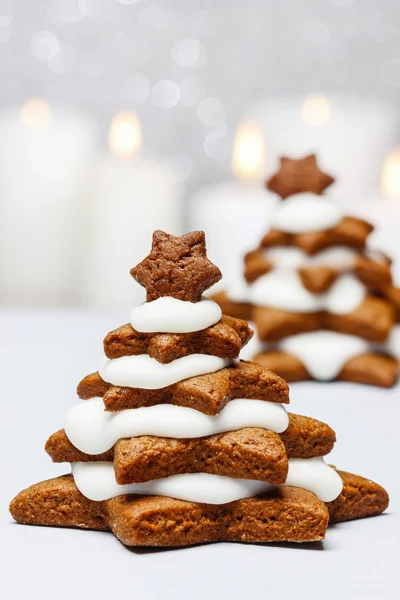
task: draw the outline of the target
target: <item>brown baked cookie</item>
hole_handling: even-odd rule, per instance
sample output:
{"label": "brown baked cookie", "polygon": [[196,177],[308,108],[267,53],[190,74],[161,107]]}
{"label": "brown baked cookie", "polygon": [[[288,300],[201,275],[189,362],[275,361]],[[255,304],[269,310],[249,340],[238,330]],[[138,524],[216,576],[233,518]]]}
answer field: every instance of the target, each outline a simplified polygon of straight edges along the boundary
{"label": "brown baked cookie", "polygon": [[306,459],[320,456],[324,456],[330,453],[336,440],[336,435],[333,429],[326,424],[313,418],[305,416],[289,413],[289,426],[284,432],[279,435],[284,444],[288,458],[301,458]]}
{"label": "brown baked cookie", "polygon": [[383,354],[375,353],[371,352],[357,356],[347,362],[338,377],[338,380],[347,381],[389,388],[394,386],[399,375],[399,365],[398,361],[391,357]]}
{"label": "brown baked cookie", "polygon": [[[151,406],[159,404],[172,404],[189,407],[209,415],[217,414],[231,400],[237,398],[257,399],[285,403],[289,402],[288,386],[281,378],[269,371],[251,363],[240,361],[229,367],[213,373],[190,378],[167,387],[155,390],[147,390],[139,388],[117,387],[103,382],[106,390],[103,397],[106,410],[115,411],[144,406]],[[100,394],[92,394],[92,390],[98,393],[100,386],[100,375],[96,373],[85,377],[78,387],[78,394],[81,399],[88,399]]]}
{"label": "brown baked cookie", "polygon": [[288,465],[285,447],[278,435],[271,431],[258,428],[244,428],[240,430],[213,435],[205,438],[181,439],[146,436],[119,440],[108,453],[90,456],[79,451],[69,441],[64,431],[60,430],[51,436],[46,445],[46,450],[55,462],[87,462],[104,461],[113,462],[117,483],[124,484],[145,482],[178,474],[191,473],[208,473],[228,477],[259,480],[275,484],[284,483],[287,476]]}
{"label": "brown baked cookie", "polygon": [[[355,258],[354,265],[340,268],[324,265],[312,265],[299,268],[298,272],[305,288],[312,293],[318,294],[326,292],[332,285],[340,273],[347,272],[352,273],[371,291],[384,292],[391,284],[392,280],[389,262],[382,260],[376,260],[360,253]],[[247,282],[251,283],[255,281],[261,276],[269,272],[276,267],[274,262],[265,256],[263,248],[259,248],[245,255],[244,262],[244,276]]]}
{"label": "brown baked cookie", "polygon": [[303,267],[298,270],[299,276],[304,287],[310,292],[314,294],[321,294],[328,291],[339,275],[339,271],[330,267],[318,266],[314,266],[312,267]]}
{"label": "brown baked cookie", "polygon": [[226,291],[221,291],[209,297],[213,300],[219,305],[221,309],[223,314],[236,318],[247,321],[251,319],[253,306],[249,303],[241,303],[234,301],[230,300],[228,296]]}
{"label": "brown baked cookie", "polygon": [[267,368],[280,375],[286,382],[290,383],[298,381],[302,381],[311,380],[312,378],[300,360],[295,356],[284,351],[278,350],[272,350],[256,354],[252,359],[257,364],[258,364],[264,368]]}
{"label": "brown baked cookie", "polygon": [[257,249],[247,253],[244,257],[244,277],[248,284],[255,282],[259,277],[271,271],[275,266],[272,260],[269,260],[264,254],[262,249]]}
{"label": "brown baked cookie", "polygon": [[110,389],[111,385],[103,380],[98,372],[95,372],[84,377],[79,383],[77,387],[77,393],[80,398],[85,400],[90,399],[96,397],[102,397]]}
{"label": "brown baked cookie", "polygon": [[321,328],[322,313],[295,313],[267,307],[262,307],[256,306],[253,310],[252,319],[255,323],[258,336],[261,341],[276,341],[291,335],[307,332],[315,331]]}
{"label": "brown baked cookie", "polygon": [[400,322],[400,288],[396,288],[394,285],[390,285],[384,287],[379,290],[383,297],[384,297],[390,302],[391,302],[395,309],[396,313],[396,322]]}
{"label": "brown baked cookie", "polygon": [[318,541],[324,538],[329,518],[329,514],[325,504],[318,500],[312,493],[291,487],[278,487],[263,495],[238,501],[223,505],[211,505],[194,503],[163,497],[147,497],[121,496],[108,501],[109,523],[114,534],[127,546],[184,546],[201,543],[223,541],[237,541],[251,543],[280,542],[305,542]]}
{"label": "brown baked cookie", "polygon": [[51,435],[48,439],[45,445],[45,450],[49,455],[54,463],[58,463],[69,462],[67,463],[80,462],[86,462],[101,461],[112,462],[114,459],[114,447],[108,451],[101,454],[91,455],[85,453],[77,449],[71,442],[63,429],[61,429]]}
{"label": "brown baked cookie", "polygon": [[361,254],[355,258],[355,262],[353,267],[342,269],[338,269],[320,266],[316,266],[299,269],[300,277],[305,288],[312,293],[319,294],[328,291],[340,273],[349,272],[353,274],[365,285],[367,289],[374,292],[385,288],[391,281],[391,275],[390,270],[387,265],[378,263]]}
{"label": "brown baked cookie", "polygon": [[329,514],[325,504],[318,500],[312,493],[291,487],[272,488],[270,492],[258,497],[241,500],[223,505],[211,505],[194,503],[161,496],[122,496],[103,502],[94,502],[87,499],[78,491],[71,476],[67,475],[37,484],[21,492],[10,504],[10,512],[16,521],[27,524],[110,530],[127,546],[184,546],[199,543],[222,541],[263,542],[293,541],[300,542],[309,542],[323,539],[328,524]]}
{"label": "brown baked cookie", "polygon": [[316,155],[312,154],[300,159],[292,159],[285,157],[280,157],[280,169],[266,183],[267,189],[276,193],[283,199],[295,194],[306,192],[311,192],[320,195],[330,185],[334,182],[334,178],[320,170],[317,164]]}
{"label": "brown baked cookie", "polygon": [[251,339],[253,332],[245,321],[223,315],[218,323],[203,330],[190,333],[179,334],[159,333],[145,333],[137,332],[129,323],[107,334],[104,340],[104,351],[107,357],[111,359],[133,355],[146,354],[162,363],[168,363],[176,359],[195,353],[208,354],[224,358],[237,358],[242,348]]}
{"label": "brown baked cookie", "polygon": [[385,342],[395,322],[395,312],[393,306],[385,299],[367,295],[358,308],[347,314],[337,315],[323,311],[314,313],[297,313],[266,307],[254,307],[252,318],[257,328],[258,336],[261,341],[276,341],[292,335],[324,329],[358,336],[373,342]]}
{"label": "brown baked cookie", "polygon": [[328,454],[332,450],[335,440],[335,433],[329,426],[312,418],[289,414],[289,428],[283,433],[278,435],[271,431],[259,428],[248,428],[197,439],[176,439],[148,436],[119,440],[112,449],[100,455],[88,455],[75,448],[61,429],[48,438],[45,448],[54,462],[86,462],[103,461],[114,462],[114,466],[117,482],[121,484],[149,481],[181,473],[191,473],[202,472],[237,478],[260,480],[272,483],[284,483],[287,473],[287,458],[311,458]]}
{"label": "brown baked cookie", "polygon": [[193,231],[178,238],[157,229],[153,235],[152,248],[148,256],[140,263],[130,271],[135,280],[146,289],[147,294],[146,298],[148,302],[164,296],[170,296],[184,301],[197,302],[201,299],[202,293],[221,279],[222,275],[219,269],[207,257],[206,250],[205,235],[203,231]]}
{"label": "brown baked cookie", "polygon": [[392,284],[392,277],[389,262],[378,261],[362,254],[359,254],[356,258],[353,270],[354,273],[358,278],[369,290],[378,291],[386,288]]}
{"label": "brown baked cookie", "polygon": [[357,475],[352,474],[341,471],[337,471],[343,480],[343,488],[342,492],[336,500],[327,504],[330,517],[330,523],[334,523],[373,516],[379,515],[385,511],[389,504],[389,497],[385,489],[372,481]]}
{"label": "brown baked cookie", "polygon": [[261,248],[267,248],[273,246],[289,246],[293,245],[298,247],[311,256],[324,249],[335,246],[346,246],[362,251],[365,247],[366,241],[373,228],[371,224],[361,219],[349,216],[343,218],[337,226],[331,229],[302,234],[289,234],[272,229],[263,238],[260,245]]}
{"label": "brown baked cookie", "polygon": [[[392,387],[396,382],[399,372],[399,366],[396,360],[386,355],[372,352],[359,355],[349,360],[345,365],[336,379],[338,380],[377,386],[382,387]],[[277,350],[258,354],[253,358],[254,362],[277,373],[289,383],[298,381],[311,380],[312,376],[308,372],[306,368],[297,357],[286,352]]]}
{"label": "brown baked cookie", "polygon": [[293,243],[311,256],[326,248],[334,246],[348,246],[360,250],[364,250],[367,238],[373,229],[373,226],[368,222],[358,218],[348,216],[343,218],[337,226],[328,230],[302,234],[295,234],[293,237]]}
{"label": "brown baked cookie", "polygon": [[80,493],[75,484],[72,475],[65,475],[35,484],[20,492],[12,501],[9,508],[12,516],[18,523],[62,527],[74,527],[107,531],[111,530],[108,524],[108,513],[104,502],[94,502],[88,499]]}
{"label": "brown baked cookie", "polygon": [[258,428],[245,428],[240,430],[197,439],[176,439],[145,436],[123,440],[116,444],[114,458],[114,470],[117,483],[124,484],[149,481],[178,474],[193,473],[206,473],[227,477],[258,480],[274,484],[281,484],[285,482],[288,470],[288,464],[285,448],[279,436],[274,432]]}
{"label": "brown baked cookie", "polygon": [[350,334],[361,337],[372,342],[385,342],[395,322],[395,311],[392,305],[384,299],[371,296],[367,296],[359,307],[354,310],[350,313],[343,315],[337,315],[325,312],[322,317],[321,329],[327,329],[342,333]]}
{"label": "brown baked cookie", "polygon": [[389,500],[385,490],[373,482],[356,475],[338,471],[344,486],[341,494],[335,501],[325,504],[319,501],[314,494],[301,489],[290,487],[273,487],[269,493],[223,505],[210,505],[187,502],[159,496],[121,496],[105,502],[94,502],[87,499],[78,491],[70,474],[36,484],[18,494],[10,504],[10,512],[17,522],[26,524],[84,528],[102,530],[111,530],[127,546],[180,546],[213,541],[270,542],[287,541],[315,541],[323,538],[329,517],[333,523],[380,514],[387,508]]}

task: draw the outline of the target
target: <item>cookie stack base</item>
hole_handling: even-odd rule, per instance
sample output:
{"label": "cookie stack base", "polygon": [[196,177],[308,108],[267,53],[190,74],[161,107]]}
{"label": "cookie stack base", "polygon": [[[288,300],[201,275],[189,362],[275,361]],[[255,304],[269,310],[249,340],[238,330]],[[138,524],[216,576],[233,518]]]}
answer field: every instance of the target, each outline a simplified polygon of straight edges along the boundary
{"label": "cookie stack base", "polygon": [[252,543],[279,542],[305,542],[318,541],[324,538],[328,521],[337,522],[380,514],[388,506],[388,495],[379,485],[356,475],[339,472],[344,484],[343,491],[334,502],[324,504],[312,493],[294,487],[279,487],[267,494],[222,505],[205,505],[162,497],[138,496],[122,496],[103,502],[93,502],[84,497],[77,489],[70,474],[36,484],[18,494],[10,504],[10,512],[17,522],[25,524],[80,528],[111,531],[127,546],[183,546],[201,543],[223,541],[236,541]]}

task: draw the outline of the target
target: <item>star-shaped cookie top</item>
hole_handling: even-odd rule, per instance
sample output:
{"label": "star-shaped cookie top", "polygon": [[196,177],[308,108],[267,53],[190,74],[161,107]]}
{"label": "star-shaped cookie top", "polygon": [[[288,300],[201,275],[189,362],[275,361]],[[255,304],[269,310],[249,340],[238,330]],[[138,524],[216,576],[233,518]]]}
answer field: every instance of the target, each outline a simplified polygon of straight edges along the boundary
{"label": "star-shaped cookie top", "polygon": [[283,199],[295,194],[306,192],[311,192],[320,195],[330,185],[334,182],[334,178],[320,170],[317,164],[316,155],[312,154],[301,159],[292,159],[285,157],[280,157],[280,169],[266,183],[267,189],[276,193]]}
{"label": "star-shaped cookie top", "polygon": [[170,296],[185,301],[196,302],[200,300],[203,292],[221,279],[222,275],[218,267],[209,260],[206,253],[205,235],[203,231],[194,231],[177,238],[160,230],[154,232],[151,252],[145,259],[130,271],[131,274],[139,284],[146,288],[148,302],[164,296]]}

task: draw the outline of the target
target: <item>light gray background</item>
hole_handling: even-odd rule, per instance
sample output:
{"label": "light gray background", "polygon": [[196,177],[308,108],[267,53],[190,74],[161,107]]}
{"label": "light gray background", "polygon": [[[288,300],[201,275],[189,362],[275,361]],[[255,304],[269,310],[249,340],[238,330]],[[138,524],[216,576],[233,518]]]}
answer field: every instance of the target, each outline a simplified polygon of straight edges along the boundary
{"label": "light gray background", "polygon": [[128,598],[178,600],[278,598],[338,599],[357,598],[395,598],[398,590],[400,487],[398,461],[400,450],[398,427],[400,416],[399,388],[385,390],[348,384],[328,384],[306,383],[292,386],[290,410],[327,421],[336,430],[338,441],[329,461],[340,468],[366,476],[379,482],[390,491],[391,503],[389,511],[384,516],[336,525],[328,530],[327,539],[322,544],[253,546],[241,544],[217,544],[177,550],[151,551],[128,551],[109,533],[20,526],[13,523],[8,513],[8,503],[15,494],[32,483],[66,472],[65,465],[53,465],[43,449],[47,437],[62,426],[66,412],[77,400],[75,389],[80,378],[98,367],[102,350],[102,339],[106,332],[124,322],[125,315],[97,313],[93,311],[10,311],[0,312],[0,358],[2,367],[1,450],[5,475],[0,490],[1,511],[0,558],[3,573],[0,581],[1,597],[7,600],[27,598],[47,600]]}
{"label": "light gray background", "polygon": [[399,55],[400,3],[395,0],[106,0],[0,0],[0,107],[24,103],[31,95],[40,95],[55,104],[76,106],[91,112],[101,125],[103,147],[110,120],[117,110],[124,108],[136,109],[142,124],[146,152],[159,152],[174,158],[183,169],[190,194],[205,183],[230,177],[230,159],[233,135],[237,122],[251,102],[265,95],[278,96],[336,90],[381,97],[398,103],[400,99],[400,59]]}

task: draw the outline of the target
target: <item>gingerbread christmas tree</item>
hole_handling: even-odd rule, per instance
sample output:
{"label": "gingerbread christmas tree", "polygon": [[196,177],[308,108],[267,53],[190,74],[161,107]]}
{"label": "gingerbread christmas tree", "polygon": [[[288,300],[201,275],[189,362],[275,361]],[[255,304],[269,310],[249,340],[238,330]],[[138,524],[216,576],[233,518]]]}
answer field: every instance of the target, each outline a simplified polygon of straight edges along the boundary
{"label": "gingerbread christmas tree", "polygon": [[400,346],[400,292],[393,284],[390,259],[382,253],[367,249],[367,239],[374,227],[362,219],[343,215],[336,203],[324,192],[334,179],[319,169],[314,154],[299,160],[281,159],[280,169],[267,183],[268,189],[278,194],[282,200],[272,218],[271,228],[265,235],[256,249],[244,257],[244,283],[217,294],[215,298],[225,313],[254,321],[258,341],[245,356],[281,375],[289,382],[310,379],[327,381],[336,379],[388,387],[395,383],[399,374]]}
{"label": "gingerbread christmas tree", "polygon": [[380,514],[388,505],[388,496],[382,487],[361,477],[337,471],[323,461],[335,443],[335,433],[328,425],[311,418],[286,412],[289,388],[283,379],[261,366],[236,359],[253,334],[245,321],[222,315],[219,306],[201,294],[222,276],[217,267],[207,259],[204,232],[191,232],[180,238],[156,230],[151,253],[130,272],[147,291],[147,302],[133,309],[129,323],[108,334],[104,341],[105,357],[99,371],[84,378],[78,386],[78,394],[82,401],[70,410],[63,429],[52,434],[45,447],[53,461],[71,463],[73,473],[34,485],[23,491],[11,502],[10,511],[19,523],[74,527],[112,531],[126,546],[178,546],[221,540],[249,542],[314,541],[323,539],[328,523]]}

